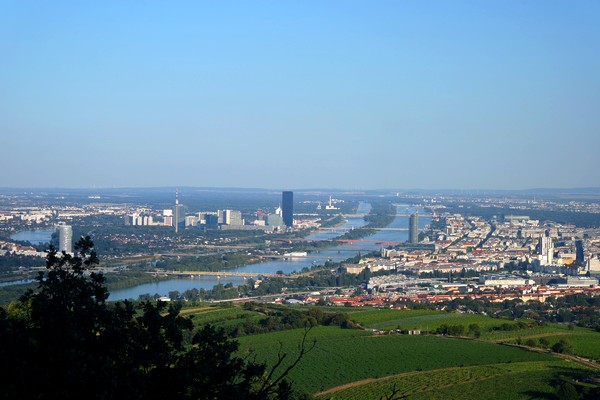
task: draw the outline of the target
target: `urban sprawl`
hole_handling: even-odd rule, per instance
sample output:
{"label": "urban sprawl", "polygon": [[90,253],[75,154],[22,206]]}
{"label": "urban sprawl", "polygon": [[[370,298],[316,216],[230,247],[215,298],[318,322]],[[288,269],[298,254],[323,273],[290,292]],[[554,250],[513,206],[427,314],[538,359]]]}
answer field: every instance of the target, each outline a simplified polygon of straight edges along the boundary
{"label": "urban sprawl", "polygon": [[[559,202],[515,199],[468,198],[480,208],[510,208],[512,213],[492,213],[487,217],[458,212],[464,199],[451,199],[452,207],[448,207],[444,198],[426,197],[406,198],[426,211],[421,214],[414,212],[407,221],[408,239],[402,242],[381,242],[379,251],[361,255],[358,259],[333,265],[329,263],[316,269],[330,268],[332,274],[362,274],[365,278],[360,288],[323,288],[304,294],[281,293],[275,301],[310,303],[322,301],[332,304],[351,306],[369,305],[402,307],[403,302],[440,302],[464,298],[480,299],[495,302],[518,299],[524,301],[545,299],[579,293],[599,293],[598,278],[600,274],[600,229],[532,218],[526,210],[600,213],[597,202]],[[22,205],[9,195],[3,195],[4,205],[0,212],[1,233],[0,250],[4,255],[46,256],[45,251],[9,238],[18,231],[53,227],[57,229],[58,249],[69,253],[73,251],[73,226],[87,218],[107,216],[120,223],[110,229],[109,239],[125,249],[132,244],[144,245],[152,256],[157,257],[157,253],[181,254],[200,249],[206,252],[221,248],[225,252],[241,249],[249,256],[249,263],[278,256],[303,257],[312,251],[295,251],[272,243],[294,243],[294,250],[306,242],[302,238],[320,228],[323,222],[338,217],[342,225],[345,215],[339,208],[343,200],[330,197],[322,201],[304,201],[304,209],[314,208],[315,212],[294,212],[294,193],[283,192],[280,204],[251,213],[231,209],[192,212],[180,202],[176,193],[174,207],[157,209],[137,204],[102,203],[100,196],[91,196],[85,204]],[[229,230],[233,232],[258,232],[269,235],[261,244],[241,245],[234,234],[224,237],[218,233]],[[179,233],[193,231],[199,235],[186,235],[179,240],[149,231],[153,226]],[[125,251],[120,255],[125,259],[149,255]],[[429,224],[419,230],[419,218],[430,218]],[[147,228],[141,233],[132,232],[133,227]],[[17,272],[28,274],[32,268],[21,268]],[[403,199],[398,195],[390,200],[401,203]],[[129,227],[126,233],[119,231],[119,227]],[[211,231],[217,233],[207,236],[202,234]]]}

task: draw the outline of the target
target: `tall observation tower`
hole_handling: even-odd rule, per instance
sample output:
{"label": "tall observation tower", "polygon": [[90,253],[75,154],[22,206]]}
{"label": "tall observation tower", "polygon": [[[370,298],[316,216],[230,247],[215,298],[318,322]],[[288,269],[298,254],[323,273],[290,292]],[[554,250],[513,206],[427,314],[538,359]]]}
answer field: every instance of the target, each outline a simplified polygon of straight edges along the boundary
{"label": "tall observation tower", "polygon": [[178,189],[177,187],[176,189],[175,208],[174,212],[175,216],[174,217],[175,229],[175,233],[178,233],[179,225],[179,212],[180,212],[179,208]]}

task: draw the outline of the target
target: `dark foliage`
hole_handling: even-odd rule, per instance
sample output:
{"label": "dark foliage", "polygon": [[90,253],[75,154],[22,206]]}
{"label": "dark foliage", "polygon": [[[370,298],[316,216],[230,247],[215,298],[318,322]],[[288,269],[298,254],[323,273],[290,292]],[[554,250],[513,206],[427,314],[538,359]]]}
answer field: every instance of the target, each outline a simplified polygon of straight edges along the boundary
{"label": "dark foliage", "polygon": [[39,267],[44,265],[44,261],[43,258],[13,253],[7,251],[7,252],[0,254],[0,273],[6,273],[11,272],[20,268],[20,267],[25,268]]}
{"label": "dark foliage", "polygon": [[553,345],[551,349],[555,352],[565,354],[573,354],[574,350],[572,344],[571,344],[567,341],[565,339],[561,339],[561,340]]}
{"label": "dark foliage", "polygon": [[185,340],[192,328],[191,320],[180,316],[178,306],[164,303],[144,302],[138,307],[128,302],[112,304],[106,303],[108,295],[103,275],[89,271],[98,262],[91,238],[85,237],[76,244],[77,255],[59,254],[52,248],[48,251],[46,273],[40,273],[37,292],[29,291],[5,309],[0,308],[0,398],[44,399],[48,398],[75,399],[89,398],[110,399],[231,399],[251,399],[290,398],[293,394],[289,384],[284,380],[287,370],[280,374],[264,365],[248,361],[235,355],[239,344],[228,339],[222,331],[206,326],[195,335],[189,344]]}

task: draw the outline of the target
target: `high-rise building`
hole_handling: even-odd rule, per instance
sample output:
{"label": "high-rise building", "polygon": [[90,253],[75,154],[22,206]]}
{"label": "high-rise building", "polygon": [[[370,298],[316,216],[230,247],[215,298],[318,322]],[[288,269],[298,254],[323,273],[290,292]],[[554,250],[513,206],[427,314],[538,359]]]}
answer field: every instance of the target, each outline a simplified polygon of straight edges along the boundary
{"label": "high-rise building", "polygon": [[177,204],[175,207],[175,212],[176,216],[173,221],[176,227],[176,231],[185,227],[185,216],[186,218],[185,206],[181,204]]}
{"label": "high-rise building", "polygon": [[72,226],[66,225],[58,225],[59,235],[59,251],[63,251],[67,253],[72,253]]}
{"label": "high-rise building", "polygon": [[265,221],[266,225],[270,226],[274,226],[281,227],[285,225],[283,220],[281,216],[276,214],[267,214],[265,217]]}
{"label": "high-rise building", "polygon": [[540,236],[538,244],[540,253],[540,257],[539,257],[541,265],[552,265],[553,261],[554,250],[552,238],[550,237],[548,231],[544,235]]}
{"label": "high-rise building", "polygon": [[169,209],[165,209],[164,211],[163,209],[163,225],[166,226],[173,226],[173,210]]}
{"label": "high-rise building", "polygon": [[293,227],[293,191],[282,191],[282,213],[283,221],[287,227]]}
{"label": "high-rise building", "polygon": [[409,243],[414,244],[419,243],[419,231],[418,212],[411,214],[409,218]]}
{"label": "high-rise building", "polygon": [[217,229],[218,227],[218,215],[214,213],[206,213],[205,216],[205,227],[209,229]]}
{"label": "high-rise building", "polygon": [[197,216],[191,215],[193,216],[186,216],[185,219],[185,225],[186,227],[190,226],[194,227],[197,226],[199,219]]}
{"label": "high-rise building", "polygon": [[243,225],[244,220],[243,222],[241,211],[226,209],[228,210],[223,210],[223,224],[228,225],[232,225],[239,226]]}

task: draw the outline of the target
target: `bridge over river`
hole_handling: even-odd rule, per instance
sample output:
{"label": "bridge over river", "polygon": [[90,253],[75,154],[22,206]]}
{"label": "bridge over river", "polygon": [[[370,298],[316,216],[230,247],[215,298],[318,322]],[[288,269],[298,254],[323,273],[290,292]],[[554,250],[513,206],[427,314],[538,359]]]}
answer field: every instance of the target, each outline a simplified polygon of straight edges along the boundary
{"label": "bridge over river", "polygon": [[[325,255],[317,253],[317,254],[303,256],[297,255],[262,255],[258,258],[265,259],[282,259],[286,260],[293,259],[322,259],[326,258],[331,259],[337,259],[344,260],[348,258],[343,256],[337,256]],[[358,251],[360,250],[350,249],[352,251]]]}
{"label": "bridge over river", "polygon": [[[368,215],[369,214],[345,214],[341,216],[344,218],[362,218]],[[412,215],[411,213],[398,213],[396,214],[388,214],[389,216],[400,217],[408,217]],[[426,213],[418,213],[419,217],[432,217],[433,215],[434,214]]]}
{"label": "bridge over river", "polygon": [[378,231],[408,231],[408,228],[387,227],[379,228],[359,227],[361,228],[347,227],[331,227],[329,228],[319,228],[319,231],[333,231],[331,232],[340,231],[348,231],[362,229],[368,229]]}
{"label": "bridge over river", "polygon": [[[188,277],[193,278],[197,276],[215,276],[218,278],[222,276],[251,277],[282,277],[286,275],[267,273],[240,272],[230,271],[177,271],[175,270],[171,271],[161,270],[159,271],[150,271],[147,273],[159,276],[171,276]],[[291,276],[287,276],[288,278]]]}

